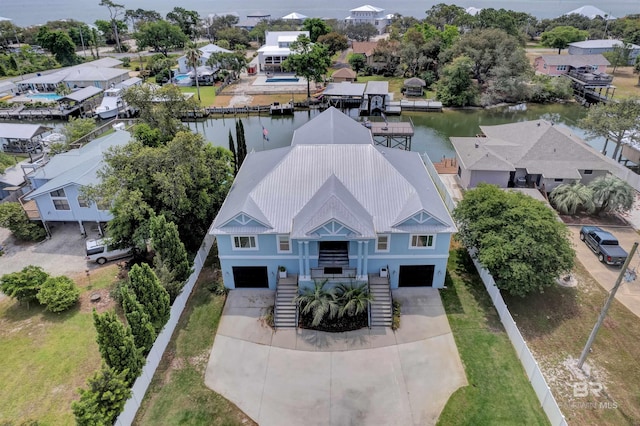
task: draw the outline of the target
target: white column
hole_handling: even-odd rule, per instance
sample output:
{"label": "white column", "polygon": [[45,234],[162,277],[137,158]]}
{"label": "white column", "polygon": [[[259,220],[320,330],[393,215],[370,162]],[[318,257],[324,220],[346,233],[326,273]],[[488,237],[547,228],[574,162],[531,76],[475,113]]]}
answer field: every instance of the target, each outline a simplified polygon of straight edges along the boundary
{"label": "white column", "polygon": [[298,241],[299,270],[298,274],[301,278],[304,274],[304,270],[303,255],[304,255],[303,248],[303,243],[302,241]]}
{"label": "white column", "polygon": [[356,277],[360,277],[362,274],[362,267],[361,269],[362,263],[362,241],[358,241],[357,265]]}
{"label": "white column", "polygon": [[305,255],[305,275],[310,278],[311,273],[310,275],[309,258],[309,243],[308,241],[304,241]]}
{"label": "white column", "polygon": [[366,280],[367,278],[368,280],[368,247],[369,241],[364,241],[363,265],[363,274]]}

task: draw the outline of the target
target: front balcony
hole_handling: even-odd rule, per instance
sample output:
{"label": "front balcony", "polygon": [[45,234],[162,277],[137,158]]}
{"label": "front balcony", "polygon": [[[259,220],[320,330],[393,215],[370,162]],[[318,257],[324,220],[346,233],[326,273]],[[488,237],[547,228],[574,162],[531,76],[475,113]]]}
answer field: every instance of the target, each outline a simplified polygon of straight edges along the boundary
{"label": "front balcony", "polygon": [[607,86],[611,84],[613,80],[613,76],[603,73],[599,73],[583,72],[579,70],[573,70],[569,71],[568,75],[573,78],[587,85],[592,86]]}
{"label": "front balcony", "polygon": [[320,279],[357,279],[357,269],[355,268],[336,266],[324,266],[326,267],[311,268],[311,280]]}

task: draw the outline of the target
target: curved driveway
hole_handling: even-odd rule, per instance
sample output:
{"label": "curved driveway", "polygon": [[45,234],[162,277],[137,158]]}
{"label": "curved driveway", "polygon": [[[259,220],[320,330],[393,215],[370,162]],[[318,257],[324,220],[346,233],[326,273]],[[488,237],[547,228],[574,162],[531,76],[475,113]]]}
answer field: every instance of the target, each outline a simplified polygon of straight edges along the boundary
{"label": "curved driveway", "polygon": [[230,292],[215,339],[205,377],[205,384],[234,403],[261,426],[276,425],[433,425],[451,394],[458,388],[467,384],[460,358],[437,290],[429,288],[394,290],[394,298],[402,301],[402,327],[395,333],[387,328],[366,329],[345,333],[327,333],[304,330],[280,330],[275,333],[260,321],[264,308],[273,304],[274,292],[266,290],[234,290]]}

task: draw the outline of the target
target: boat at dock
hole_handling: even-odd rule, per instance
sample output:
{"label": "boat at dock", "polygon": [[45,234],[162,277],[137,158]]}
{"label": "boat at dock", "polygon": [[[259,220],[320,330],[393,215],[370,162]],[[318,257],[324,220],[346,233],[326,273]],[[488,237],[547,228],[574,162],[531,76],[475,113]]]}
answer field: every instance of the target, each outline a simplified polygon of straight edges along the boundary
{"label": "boat at dock", "polygon": [[109,119],[117,117],[120,114],[130,114],[134,112],[126,103],[122,97],[122,93],[127,89],[133,86],[140,85],[143,81],[137,77],[132,77],[106,90],[100,105],[95,110],[95,114],[102,119]]}

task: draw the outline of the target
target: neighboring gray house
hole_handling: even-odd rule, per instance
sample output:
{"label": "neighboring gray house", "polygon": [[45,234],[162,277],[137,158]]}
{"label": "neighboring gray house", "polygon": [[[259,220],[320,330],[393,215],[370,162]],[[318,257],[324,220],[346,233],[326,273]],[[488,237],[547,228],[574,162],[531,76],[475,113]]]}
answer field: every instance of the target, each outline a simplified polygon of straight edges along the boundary
{"label": "neighboring gray house", "polygon": [[101,182],[96,172],[103,167],[103,155],[106,150],[115,146],[122,146],[128,143],[131,138],[129,132],[116,129],[114,133],[94,140],[81,148],[68,151],[54,156],[42,166],[37,168],[27,176],[33,190],[25,195],[23,199],[24,209],[32,220],[41,220],[45,226],[51,222],[77,222],[80,228],[80,232],[85,234],[85,223],[101,224],[112,219],[109,205],[92,203],[81,195],[81,187]]}
{"label": "neighboring gray house", "polygon": [[[620,40],[610,39],[604,39],[600,40],[589,40],[571,43],[568,46],[568,51],[569,55],[584,55],[601,54],[613,51],[615,46],[625,46],[624,42]],[[630,44],[631,49],[629,59],[629,64],[634,64],[636,59],[640,53],[640,46],[634,44]]]}
{"label": "neighboring gray house", "polygon": [[503,188],[515,186],[526,187],[536,187],[549,192],[561,184],[579,181],[585,184],[600,176],[608,174],[618,166],[614,161],[600,154],[564,126],[554,124],[544,120],[536,120],[495,126],[479,126],[484,135],[473,137],[451,137],[450,139],[456,151],[456,158],[458,166],[458,179],[461,186],[466,189],[475,187],[482,182],[493,184]]}

